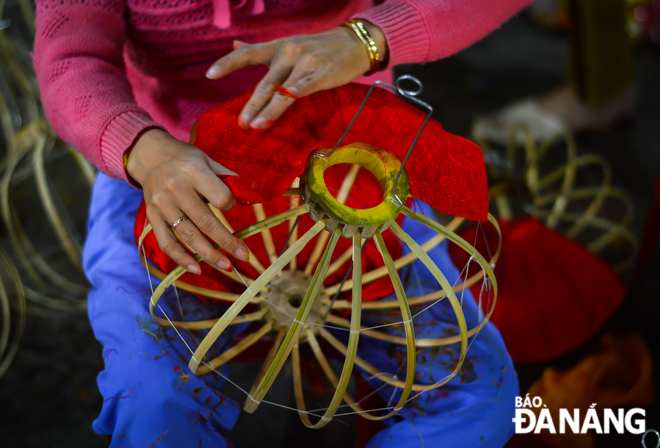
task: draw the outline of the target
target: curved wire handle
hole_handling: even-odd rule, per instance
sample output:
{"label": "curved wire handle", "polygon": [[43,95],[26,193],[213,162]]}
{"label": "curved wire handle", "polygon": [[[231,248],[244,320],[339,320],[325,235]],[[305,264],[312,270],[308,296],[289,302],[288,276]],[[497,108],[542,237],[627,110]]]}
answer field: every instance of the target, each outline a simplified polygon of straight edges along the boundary
{"label": "curved wire handle", "polygon": [[[423,85],[418,79],[411,75],[406,74],[397,78],[394,86],[378,80],[372,84],[366,96],[352,120],[338,141],[329,153],[325,154],[313,154],[317,157],[324,158],[328,157],[337,149],[344,139],[357,119],[366,104],[374,89],[378,85],[388,88],[400,96],[426,108],[428,113],[425,119],[413,141],[404,159],[395,179],[394,186],[393,195],[398,201],[399,206],[405,203],[397,195],[396,191],[400,176],[424,128],[425,128],[433,113],[433,108],[428,104],[415,97],[423,91]],[[401,83],[407,80],[414,82],[417,86],[417,90],[407,90],[401,87]]]}

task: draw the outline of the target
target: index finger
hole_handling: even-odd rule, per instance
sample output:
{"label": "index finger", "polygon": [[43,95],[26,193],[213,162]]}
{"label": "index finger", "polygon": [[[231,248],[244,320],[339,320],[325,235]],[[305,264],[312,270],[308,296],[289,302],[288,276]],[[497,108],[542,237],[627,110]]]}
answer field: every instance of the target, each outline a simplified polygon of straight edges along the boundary
{"label": "index finger", "polygon": [[274,46],[272,42],[260,44],[246,45],[237,48],[227,55],[217,60],[207,71],[206,77],[210,79],[219,79],[235,71],[250,65],[268,64],[272,58],[274,51]]}

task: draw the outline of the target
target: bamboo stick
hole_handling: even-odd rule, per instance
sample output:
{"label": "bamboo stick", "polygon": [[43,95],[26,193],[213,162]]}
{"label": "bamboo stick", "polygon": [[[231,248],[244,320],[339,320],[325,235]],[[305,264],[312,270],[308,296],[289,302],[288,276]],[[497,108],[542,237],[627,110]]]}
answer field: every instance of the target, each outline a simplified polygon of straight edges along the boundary
{"label": "bamboo stick", "polygon": [[210,366],[211,366],[215,369],[234,358],[247,349],[252,346],[265,335],[273,329],[273,322],[268,322],[258,330],[252,333],[224,352],[219,356],[200,366],[198,374],[206,374],[213,370]]}
{"label": "bamboo stick", "polygon": [[[394,222],[391,227],[392,231],[403,241],[407,244],[410,249],[417,254],[420,259],[445,291],[451,291],[451,285],[439,268],[415,241]],[[464,361],[466,355],[468,343],[467,331],[467,324],[459,300],[452,291],[448,296],[449,301],[456,316],[461,338],[460,358],[454,371],[451,375],[452,377],[457,374]],[[497,294],[496,282],[494,282],[493,290],[495,295]]]}
{"label": "bamboo stick", "polygon": [[[384,277],[388,274],[388,270],[384,265],[363,275],[362,284],[367,284]],[[410,264],[416,260],[417,256],[411,252],[399,258],[394,262],[397,270]],[[444,241],[446,237],[443,235],[435,235],[422,245],[422,248],[427,252],[437,246]],[[327,287],[325,293],[331,296],[335,295],[342,283],[337,283],[337,284]],[[454,218],[447,227],[447,229],[453,230],[459,226],[464,220],[461,218]],[[353,286],[353,284],[349,282],[345,282],[340,292],[344,292],[350,290]]]}
{"label": "bamboo stick", "polygon": [[[235,231],[222,212],[222,211],[216,208],[212,205],[208,204],[209,207],[215,216],[216,216],[229,232],[235,233]],[[248,246],[249,257],[248,262],[259,274],[263,273],[265,269],[256,256]]]}
{"label": "bamboo stick", "polygon": [[[332,253],[340,235],[340,230],[335,230],[332,236],[320,263],[315,272],[308,290],[299,309],[295,319],[290,326],[286,336],[267,372],[257,388],[252,400],[245,405],[244,409],[248,412],[253,413],[271,386],[292,350],[294,344],[297,340],[315,301],[323,285],[323,280],[327,271]],[[326,225],[320,220],[312,229],[320,229]],[[302,239],[295,243],[297,244],[302,243]]]}
{"label": "bamboo stick", "polygon": [[[261,233],[262,239],[270,260],[271,264],[275,262],[278,256],[271,232],[269,227],[266,227]],[[257,222],[265,221],[266,217],[265,210],[263,204],[259,203],[257,204],[253,204],[253,208]]]}
{"label": "bamboo stick", "polygon": [[[308,427],[312,429],[316,429],[324,427],[329,423],[336,412],[346,392],[352,373],[358,346],[360,332],[362,292],[361,285],[362,264],[361,263],[361,233],[359,229],[353,237],[353,280],[356,284],[353,290],[353,304],[350,328],[350,333],[346,356],[339,380],[336,385],[336,389],[330,404],[321,418],[316,424],[312,423],[307,414],[299,413],[302,422]],[[310,345],[316,341],[314,335],[308,327],[307,334]]]}
{"label": "bamboo stick", "polygon": [[[320,221],[309,230],[294,244],[290,246],[278,260],[267,268],[265,272],[258,277],[255,281],[230,307],[211,330],[200,344],[189,362],[189,367],[192,372],[197,374],[199,365],[211,346],[228,326],[259,291],[271,281],[275,276],[290,260],[294,256],[299,253],[310,240],[323,229],[325,223]],[[170,282],[173,282],[176,278],[169,282],[165,280],[159,285],[150,305],[153,306],[153,299],[155,295],[156,301]],[[177,268],[170,274],[174,277],[178,274],[177,271],[182,268]]]}
{"label": "bamboo stick", "polygon": [[[296,224],[296,218],[290,218],[289,221],[288,232],[289,230],[290,238],[288,244],[294,244],[298,237],[298,228]],[[299,206],[300,202],[300,196],[292,196],[290,200],[290,209],[294,209]],[[297,267],[297,257],[294,257],[291,261],[289,268],[292,271],[296,271]]]}
{"label": "bamboo stick", "polygon": [[[266,373],[268,368],[272,362],[286,333],[286,328],[281,328],[278,332],[274,342],[262,364],[261,368],[250,391],[250,396],[254,395],[255,392],[259,384],[262,380]],[[247,405],[247,402],[244,404]]]}

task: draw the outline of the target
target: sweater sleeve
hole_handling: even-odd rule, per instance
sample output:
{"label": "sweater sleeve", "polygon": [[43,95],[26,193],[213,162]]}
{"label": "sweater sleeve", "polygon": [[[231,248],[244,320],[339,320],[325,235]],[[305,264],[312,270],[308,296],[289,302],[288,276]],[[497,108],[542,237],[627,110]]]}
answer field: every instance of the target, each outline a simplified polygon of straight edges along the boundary
{"label": "sweater sleeve", "polygon": [[126,76],[123,58],[123,48],[125,36],[124,0],[37,0],[36,32],[34,50],[34,66],[40,88],[45,113],[55,131],[68,143],[78,150],[103,172],[114,177],[128,179],[123,164],[123,155],[142,131],[152,127],[164,128],[151,119],[147,112],[140,108],[133,97],[132,88]]}
{"label": "sweater sleeve", "polygon": [[401,64],[412,63],[425,63],[449,56],[471,45],[486,36],[522,9],[532,3],[532,0],[387,0],[385,3],[357,14],[356,18],[364,19],[381,28],[387,41],[390,67]]}

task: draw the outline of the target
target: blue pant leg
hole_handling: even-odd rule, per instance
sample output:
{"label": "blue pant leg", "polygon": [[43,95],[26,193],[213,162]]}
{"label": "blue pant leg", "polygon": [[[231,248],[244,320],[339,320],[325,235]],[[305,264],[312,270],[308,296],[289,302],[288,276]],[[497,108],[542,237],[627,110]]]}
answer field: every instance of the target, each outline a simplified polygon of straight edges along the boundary
{"label": "blue pant leg", "polygon": [[[441,388],[423,393],[408,403],[397,416],[385,422],[389,427],[375,435],[368,444],[368,448],[402,448],[423,447],[468,448],[477,447],[502,448],[513,434],[514,397],[518,395],[519,388],[512,362],[496,326],[489,323],[476,336],[471,338],[466,360],[458,375]],[[418,383],[431,384],[446,378],[454,369],[460,352],[460,343],[444,347],[418,349],[416,379]],[[448,337],[459,333],[454,314],[448,300],[443,300],[414,318],[416,338]],[[405,377],[405,347],[379,342],[364,336],[360,340],[360,355],[373,365],[386,372],[398,373],[399,377]],[[401,272],[409,297],[439,290],[439,284],[419,260]],[[452,284],[458,280],[459,272],[449,258],[446,241],[428,253]],[[478,305],[468,289],[462,294],[464,314],[470,329],[479,323]],[[421,244],[436,234],[412,219],[405,219],[402,227]],[[364,312],[362,325],[373,326],[401,320],[401,316]],[[379,392],[389,406],[394,406],[400,396],[400,391],[387,386]],[[399,326],[382,328],[387,332],[403,336],[403,329]],[[422,213],[432,216],[430,207],[422,204]],[[384,384],[372,378],[368,381],[376,388]],[[413,316],[424,308],[412,309]],[[392,297],[384,300],[396,300]]]}
{"label": "blue pant leg", "polygon": [[[148,274],[140,262],[132,231],[135,216],[142,194],[125,183],[100,174],[93,188],[87,239],[84,250],[84,269],[93,287],[89,295],[89,317],[96,337],[102,344],[105,367],[98,377],[98,385],[104,400],[100,416],[93,422],[96,433],[113,435],[111,447],[147,447],[157,442],[159,447],[207,446],[221,447],[229,445],[219,431],[232,429],[241,409],[234,401],[223,396],[219,391],[223,381],[218,375],[194,376],[186,367],[191,354],[173,329],[165,329],[154,322],[148,310],[151,289]],[[179,309],[201,319],[219,315],[222,310],[213,308],[188,295],[181,295],[181,308],[173,305],[177,300],[171,288],[161,302],[169,316],[179,318]],[[181,332],[192,345],[192,333]]]}

